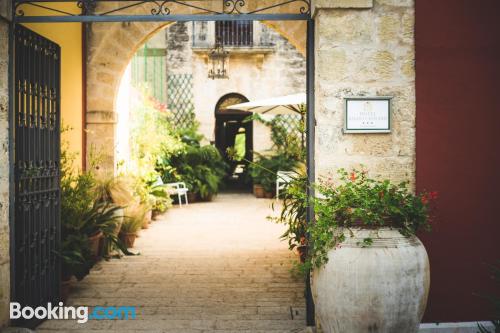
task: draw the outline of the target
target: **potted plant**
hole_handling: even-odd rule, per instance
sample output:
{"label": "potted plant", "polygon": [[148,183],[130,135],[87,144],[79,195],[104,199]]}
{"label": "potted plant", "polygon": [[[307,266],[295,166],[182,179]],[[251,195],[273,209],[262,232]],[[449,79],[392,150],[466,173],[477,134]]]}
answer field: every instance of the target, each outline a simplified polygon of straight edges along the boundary
{"label": "potted plant", "polygon": [[307,182],[307,176],[304,174],[306,170],[297,171],[296,177],[289,183],[284,192],[281,207],[280,216],[268,218],[272,221],[286,225],[287,229],[281,237],[282,240],[287,240],[290,250],[296,250],[302,264],[306,261],[307,247],[307,224],[306,220],[307,204],[307,196],[306,192]]}
{"label": "potted plant", "polygon": [[119,236],[125,247],[130,248],[134,247],[134,242],[138,235],[138,232],[142,227],[146,212],[145,208],[141,204],[137,204],[126,209],[126,213]]}
{"label": "potted plant", "polygon": [[60,251],[58,252],[61,259],[61,288],[60,292],[62,301],[65,301],[68,297],[70,289],[71,279],[74,275],[78,281],[82,280],[87,275],[88,275],[94,263],[94,259],[92,256],[88,240],[86,236],[80,233],[73,233],[65,235],[61,245]]}
{"label": "potted plant", "polygon": [[150,188],[149,193],[152,199],[152,214],[151,219],[156,221],[157,216],[167,211],[167,209],[171,207],[172,203],[168,189],[165,185],[151,185]]}
{"label": "potted plant", "polygon": [[252,162],[250,168],[250,174],[253,178],[254,184],[258,184],[262,186],[264,196],[255,196],[260,197],[273,198],[276,184],[277,174],[278,171],[289,171],[295,169],[300,164],[300,160],[296,159],[295,156],[291,156],[281,151],[277,151],[272,155],[267,156],[265,155],[257,154],[256,162]]}
{"label": "potted plant", "polygon": [[216,148],[210,145],[202,146],[195,145],[191,146],[189,144],[185,149],[162,160],[163,179],[166,183],[180,181],[185,182],[189,189],[188,196],[188,201],[193,202],[198,198],[203,201],[210,201],[218,192],[223,179],[226,173],[227,166],[219,152]]}
{"label": "potted plant", "polygon": [[124,179],[111,176],[102,176],[96,179],[96,183],[94,189],[96,196],[96,201],[101,202],[107,202],[121,208],[116,209],[114,215],[116,219],[116,226],[113,232],[114,235],[118,235],[123,220],[124,210],[123,208],[133,203],[135,199],[127,183]]}
{"label": "potted plant", "polygon": [[264,192],[264,188],[261,184],[257,183],[254,183],[253,188],[253,194],[254,194],[256,198],[264,198],[265,196]]}
{"label": "potted plant", "polygon": [[249,164],[249,174],[253,181],[253,193],[256,198],[265,198],[265,192],[264,187],[262,183],[268,171],[264,169],[261,165],[267,160],[266,156],[260,154],[256,154],[256,161]]}
{"label": "potted plant", "polygon": [[100,244],[101,240],[105,235],[103,231],[115,230],[118,222],[122,220],[122,216],[116,214],[122,208],[120,207],[108,202],[95,201],[93,205],[86,211],[82,215],[79,219],[80,223],[79,230],[88,237],[88,240],[91,254],[96,260],[101,253],[100,248]]}
{"label": "potted plant", "polygon": [[310,256],[306,264],[312,268],[312,288],[320,327],[325,332],[371,332],[375,330],[382,332],[394,332],[417,333],[426,304],[430,281],[429,264],[425,248],[415,235],[418,230],[429,228],[430,202],[437,197],[435,192],[415,194],[409,189],[407,181],[396,185],[387,180],[383,181],[370,179],[365,171],[354,170],[349,173],[344,170],[339,170],[340,181],[335,182],[331,180],[323,181],[318,187],[319,197],[315,202],[316,221],[309,229],[312,246],[309,250]]}

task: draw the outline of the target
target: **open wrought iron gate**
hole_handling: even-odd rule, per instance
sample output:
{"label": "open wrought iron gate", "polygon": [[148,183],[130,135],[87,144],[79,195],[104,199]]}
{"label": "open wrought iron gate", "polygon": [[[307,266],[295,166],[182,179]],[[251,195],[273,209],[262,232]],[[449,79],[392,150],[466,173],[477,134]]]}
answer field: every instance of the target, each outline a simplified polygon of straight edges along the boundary
{"label": "open wrought iron gate", "polygon": [[[58,256],[60,233],[60,49],[57,44],[20,25],[16,25],[14,31],[14,57],[10,58],[14,61],[14,101],[13,105],[14,139],[14,220],[12,227],[13,250],[11,264],[13,277],[12,282],[12,302],[18,302],[23,306],[35,307],[41,305],[46,306],[48,302],[56,303],[59,299],[60,266]],[[30,327],[35,326],[39,320],[33,318],[29,320],[18,320],[15,324]]]}

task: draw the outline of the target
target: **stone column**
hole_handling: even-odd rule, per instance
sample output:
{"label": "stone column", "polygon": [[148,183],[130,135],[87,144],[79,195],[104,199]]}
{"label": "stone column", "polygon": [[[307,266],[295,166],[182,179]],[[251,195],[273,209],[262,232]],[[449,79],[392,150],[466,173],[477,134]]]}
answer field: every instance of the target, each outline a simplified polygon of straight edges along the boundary
{"label": "stone column", "polygon": [[[86,145],[86,168],[96,167],[102,173],[113,173],[115,168],[115,158],[116,140],[115,135],[118,116],[115,111],[115,100],[122,74],[128,63],[128,55],[130,42],[123,37],[130,31],[135,32],[132,26],[115,23],[93,23],[88,25],[87,34],[87,52],[86,56],[87,70],[87,80],[86,84],[87,100],[85,115]],[[96,45],[102,44],[106,33],[116,32],[110,40],[111,45],[98,54]],[[135,34],[144,33],[140,31]]]}
{"label": "stone column", "polygon": [[[413,184],[415,177],[415,110],[414,29],[414,0],[315,0],[313,14],[316,24],[315,47],[316,63],[315,78],[317,135],[316,140],[316,166],[318,175],[323,176],[341,167],[347,168],[358,167],[362,163],[372,176],[391,179],[395,181],[408,180]],[[349,96],[393,96],[392,132],[388,134],[343,134],[344,114],[344,98]]]}
{"label": "stone column", "polygon": [[10,242],[9,229],[9,178],[10,174],[9,135],[9,84],[8,86],[9,78],[8,72],[9,64],[9,55],[8,51],[9,39],[9,26],[8,19],[10,16],[10,7],[7,1],[0,2],[0,45],[5,46],[0,49],[0,329],[8,325],[9,321],[10,283],[10,250],[9,246]]}
{"label": "stone column", "polygon": [[114,171],[115,165],[115,148],[116,144],[115,139],[115,133],[118,114],[110,110],[89,110],[86,114],[87,146],[87,167],[95,166],[100,172],[110,172]]}

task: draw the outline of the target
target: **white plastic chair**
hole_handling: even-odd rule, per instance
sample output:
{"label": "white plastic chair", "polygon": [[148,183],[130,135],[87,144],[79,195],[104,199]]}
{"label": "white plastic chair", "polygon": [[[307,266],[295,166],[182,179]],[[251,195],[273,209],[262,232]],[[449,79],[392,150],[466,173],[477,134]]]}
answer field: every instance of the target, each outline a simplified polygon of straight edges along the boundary
{"label": "white plastic chair", "polygon": [[179,206],[182,207],[182,199],[180,198],[184,197],[185,201],[185,204],[188,205],[188,201],[187,192],[189,191],[184,182],[177,182],[173,183],[170,183],[164,184],[169,188],[171,195],[177,195],[178,197]]}
{"label": "white plastic chair", "polygon": [[293,175],[295,175],[295,172],[291,171],[278,171],[277,173],[276,188],[276,199],[279,199],[279,191],[285,189],[289,182],[290,183],[293,179]]}
{"label": "white plastic chair", "polygon": [[180,198],[184,197],[185,203],[187,205],[188,205],[188,201],[187,192],[189,191],[187,187],[184,182],[177,182],[164,184],[160,176],[158,176],[156,181],[153,185],[160,186],[165,186],[167,187],[170,194],[171,195],[177,195],[178,197],[179,206],[182,207],[182,199]]}

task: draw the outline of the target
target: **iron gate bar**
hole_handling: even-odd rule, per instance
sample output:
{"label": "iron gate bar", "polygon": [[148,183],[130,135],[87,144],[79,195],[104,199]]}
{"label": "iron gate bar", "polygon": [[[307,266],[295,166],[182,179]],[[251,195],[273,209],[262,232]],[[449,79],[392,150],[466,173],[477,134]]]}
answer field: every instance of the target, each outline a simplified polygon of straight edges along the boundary
{"label": "iron gate bar", "polygon": [[100,16],[92,16],[90,15],[84,16],[17,16],[13,19],[18,23],[56,23],[83,22],[87,23],[98,22],[175,22],[198,21],[238,21],[243,20],[266,21],[305,21],[310,18],[309,14],[238,14],[186,15],[180,14],[178,15],[122,15]]}
{"label": "iron gate bar", "polygon": [[[306,215],[306,220],[308,225],[315,223],[314,203],[313,199],[315,196],[314,186],[315,180],[315,130],[316,123],[315,112],[315,86],[314,82],[315,72],[315,41],[315,24],[313,19],[309,19],[307,23],[306,60],[306,71],[307,75],[306,80],[307,99],[306,133],[306,147],[307,157],[306,161],[307,169],[307,197],[308,199]],[[308,326],[315,326],[315,309],[313,300],[311,287],[310,274],[306,274],[306,321]],[[310,241],[310,236],[308,233],[308,247],[314,246]]]}
{"label": "iron gate bar", "polygon": [[[221,0],[209,1],[213,4],[216,1],[220,1],[221,7],[220,11],[194,4],[203,0],[188,0],[184,1],[174,0],[64,0],[14,0],[13,4],[13,18],[18,22],[117,22],[127,20],[147,21],[146,17],[157,17],[151,21],[169,21],[174,19],[158,19],[161,17],[175,16],[178,22],[180,17],[192,17],[210,15],[229,15],[233,16],[248,15],[263,15],[263,19],[253,18],[255,20],[293,20],[297,19],[304,20],[310,18],[311,8],[311,0],[276,0],[277,3],[272,4],[252,10],[245,10],[246,0]],[[24,6],[35,6],[60,15],[51,16],[43,15],[28,16],[23,9]],[[74,4],[76,9],[81,9],[81,14],[76,14],[57,8],[51,7],[48,3]],[[148,4],[153,7],[148,9],[151,15],[137,14],[128,14],[124,13],[128,9]],[[180,13],[173,13],[169,7],[171,5],[199,10],[198,14],[183,15]],[[293,12],[272,14],[267,12],[279,7],[285,6],[295,3],[298,7]],[[107,3],[124,4],[120,7],[101,12],[95,12],[97,5]],[[119,12],[123,12],[119,15],[110,15]],[[274,19],[269,15],[276,16]]]}

